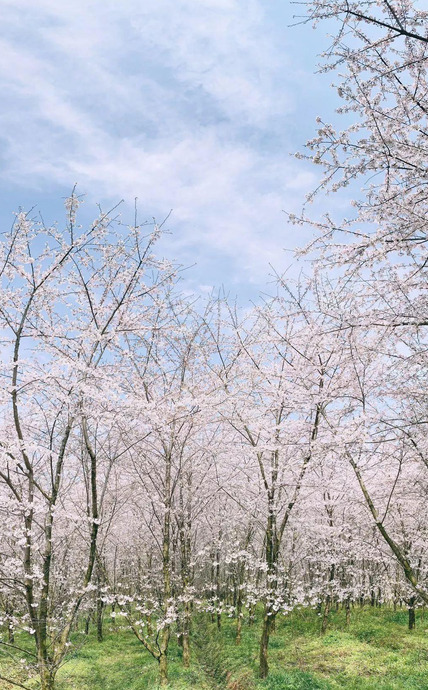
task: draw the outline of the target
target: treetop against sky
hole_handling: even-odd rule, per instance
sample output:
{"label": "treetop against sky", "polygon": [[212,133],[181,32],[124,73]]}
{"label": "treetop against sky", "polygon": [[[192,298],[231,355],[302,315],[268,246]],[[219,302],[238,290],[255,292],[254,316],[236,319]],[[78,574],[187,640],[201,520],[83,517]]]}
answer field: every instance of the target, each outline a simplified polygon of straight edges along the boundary
{"label": "treetop against sky", "polygon": [[[313,135],[315,116],[332,112],[336,96],[329,88],[330,77],[315,75],[317,55],[327,44],[324,30],[314,32],[310,26],[291,27],[294,15],[304,14],[305,9],[286,0],[206,0],[112,1],[74,2],[72,13],[68,4],[45,0],[6,0],[2,4],[2,26],[0,78],[5,96],[1,114],[1,223],[8,228],[19,205],[27,209],[36,204],[48,223],[63,219],[62,201],[77,181],[79,192],[87,194],[84,213],[92,218],[96,201],[108,205],[123,198],[131,209],[137,196],[141,217],[161,220],[173,209],[168,225],[172,232],[165,245],[165,254],[186,266],[197,265],[185,274],[190,288],[200,291],[222,283],[233,292],[255,295],[266,280],[270,262],[281,271],[294,260],[281,250],[304,244],[311,232],[288,225],[283,210],[298,213],[306,194],[317,184],[317,169],[290,156]],[[329,209],[341,203],[333,197]]]}

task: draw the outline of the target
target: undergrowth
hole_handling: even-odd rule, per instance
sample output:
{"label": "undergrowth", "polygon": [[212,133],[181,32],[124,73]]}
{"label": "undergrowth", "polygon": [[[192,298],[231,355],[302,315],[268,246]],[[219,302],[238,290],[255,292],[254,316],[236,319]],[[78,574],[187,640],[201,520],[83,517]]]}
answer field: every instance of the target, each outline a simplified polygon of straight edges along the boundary
{"label": "undergrowth", "polygon": [[[276,631],[271,638],[269,655],[270,671],[268,679],[262,680],[257,677],[260,620],[251,626],[244,625],[241,646],[235,644],[235,620],[223,618],[221,631],[203,614],[195,617],[192,639],[192,660],[190,668],[186,669],[182,665],[180,648],[175,637],[172,638],[169,655],[170,690],[311,690],[428,690],[428,616],[419,615],[416,631],[409,632],[406,627],[406,612],[383,609],[353,609],[350,626],[345,625],[344,611],[331,612],[327,634],[320,635],[320,620],[315,611],[302,609],[277,619]],[[77,645],[58,674],[58,690],[157,690],[157,664],[129,631],[112,629],[107,622],[104,642],[98,644],[94,632]],[[4,652],[0,656],[1,672],[14,672]],[[0,681],[0,690],[13,690],[13,686]],[[28,687],[38,688],[34,680]],[[75,640],[82,640],[84,636],[78,634]]]}

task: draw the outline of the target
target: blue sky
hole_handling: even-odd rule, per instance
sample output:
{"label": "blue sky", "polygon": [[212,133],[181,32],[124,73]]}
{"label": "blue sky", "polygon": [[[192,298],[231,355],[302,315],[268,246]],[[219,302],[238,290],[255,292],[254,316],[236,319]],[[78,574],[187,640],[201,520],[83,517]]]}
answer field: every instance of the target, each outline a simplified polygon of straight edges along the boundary
{"label": "blue sky", "polygon": [[138,196],[140,218],[162,218],[173,208],[167,227],[173,232],[164,240],[161,252],[192,268],[185,273],[188,287],[201,292],[223,283],[232,294],[253,296],[267,281],[270,262],[281,271],[293,260],[283,249],[303,244],[310,235],[287,225],[283,209],[298,212],[306,194],[316,183],[318,170],[290,156],[315,132],[315,115],[333,112],[335,94],[329,90],[330,77],[315,75],[318,52],[326,45],[323,28],[315,32],[308,26],[289,27],[298,8],[287,0],[66,0],[3,0],[0,57],[0,77],[4,96],[0,117],[1,194],[0,221],[9,227],[14,209],[37,205],[47,222],[62,219],[62,199],[77,181],[79,191],[85,194],[84,215],[93,215],[96,201],[106,207],[124,197],[123,218]]}

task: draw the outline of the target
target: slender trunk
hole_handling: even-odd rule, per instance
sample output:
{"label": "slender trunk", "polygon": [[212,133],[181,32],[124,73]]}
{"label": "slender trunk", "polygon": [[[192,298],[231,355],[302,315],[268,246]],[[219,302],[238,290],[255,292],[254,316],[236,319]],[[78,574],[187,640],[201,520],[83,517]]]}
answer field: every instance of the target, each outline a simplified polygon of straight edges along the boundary
{"label": "slender trunk", "polygon": [[[187,499],[185,504],[184,493],[184,486],[180,485],[180,506],[181,516],[179,524],[179,531],[181,558],[181,571],[182,589],[184,595],[188,594],[189,587],[191,583],[191,571],[190,567],[191,545],[192,513],[192,505],[191,501],[192,493],[192,475],[190,471],[187,475]],[[182,648],[182,659],[184,667],[190,667],[190,640],[191,618],[191,609],[192,605],[190,601],[185,601],[183,614],[182,627],[179,637],[179,643]]]}
{"label": "slender trunk", "polygon": [[90,622],[91,620],[92,612],[89,612],[89,613],[86,618],[85,623],[85,635],[89,635]]}
{"label": "slender trunk", "polygon": [[[171,470],[172,461],[170,452],[168,452],[165,459],[165,471],[164,502],[165,510],[163,528],[162,559],[163,559],[163,614],[167,619],[169,608],[171,604],[171,565],[170,560],[171,532]],[[165,686],[168,682],[168,658],[167,658],[171,627],[169,622],[164,626],[160,634],[159,653],[159,671],[160,685]]]}
{"label": "slender trunk", "polygon": [[103,617],[104,603],[102,602],[100,598],[98,598],[97,601],[97,639],[98,643],[103,641]]}
{"label": "slender trunk", "polygon": [[[215,592],[215,568],[214,564],[215,560],[215,552],[211,551],[210,554],[210,563],[211,561],[210,576],[211,585],[210,594],[212,606],[214,608]],[[212,607],[211,614],[211,622],[214,623],[215,621],[215,615]]]}
{"label": "slender trunk", "polygon": [[413,597],[409,600],[408,611],[408,629],[410,630],[414,630],[415,628],[416,623],[415,608],[415,603],[416,599],[417,598]]}
{"label": "slender trunk", "polygon": [[236,640],[236,645],[240,645],[241,644],[242,636],[242,615],[240,611],[238,614],[237,621]]}
{"label": "slender trunk", "polygon": [[38,649],[40,672],[42,684],[42,689],[53,687],[53,680],[52,675],[49,671],[48,636],[47,622],[48,616],[48,601],[50,589],[51,560],[52,556],[52,534],[53,516],[52,507],[51,505],[49,511],[45,525],[45,550],[43,562],[43,573],[44,577],[40,595],[40,601],[38,609],[39,626],[38,631]]}
{"label": "slender trunk", "polygon": [[182,654],[183,663],[184,667],[190,667],[190,644],[191,622],[192,606],[191,602],[186,602],[185,605],[183,625],[182,644],[183,656]]}
{"label": "slender trunk", "polygon": [[[243,613],[243,588],[246,571],[246,566],[245,561],[239,564],[237,574],[236,603],[237,626],[236,629],[236,645],[240,645],[242,637]],[[248,532],[245,544],[245,548],[248,548],[252,532],[250,527]]]}
{"label": "slender trunk", "polygon": [[274,496],[272,490],[268,495],[268,515],[265,541],[266,547],[267,581],[268,591],[264,607],[264,612],[262,630],[260,641],[259,662],[259,677],[263,679],[267,677],[268,673],[268,648],[270,635],[274,626],[275,614],[272,609],[272,602],[277,588],[276,572],[278,553],[278,546],[276,531],[276,517],[274,511]]}
{"label": "slender trunk", "polygon": [[251,603],[253,604],[250,604],[249,608],[248,625],[250,626],[254,625],[255,621],[255,604]]}
{"label": "slender trunk", "polygon": [[331,606],[331,600],[330,596],[327,596],[323,615],[321,628],[321,632],[322,636],[326,632],[328,624],[328,620]]}
{"label": "slender trunk", "polygon": [[97,590],[96,611],[97,633],[97,641],[102,643],[103,639],[103,625],[104,607],[104,603],[101,597],[101,567],[100,563],[97,563]]}
{"label": "slender trunk", "polygon": [[269,604],[265,604],[261,639],[260,643],[259,666],[259,677],[263,679],[267,677],[269,669],[268,662],[268,652],[269,640],[275,618],[275,614],[270,609]]}
{"label": "slender trunk", "polygon": [[13,644],[15,640],[13,627],[11,623],[9,621],[8,626],[8,639],[9,643]]}
{"label": "slender trunk", "polygon": [[162,653],[159,658],[159,677],[161,686],[166,686],[168,683],[168,666],[167,655],[166,653]]}
{"label": "slender trunk", "polygon": [[216,553],[216,567],[215,571],[216,583],[217,611],[216,618],[217,628],[220,632],[221,628],[221,622],[220,599],[220,593],[221,595],[220,588],[220,542],[222,535],[221,531],[219,532],[218,543]]}
{"label": "slender trunk", "polygon": [[237,596],[237,601],[236,608],[237,618],[236,637],[235,641],[237,646],[241,644],[242,634],[242,598],[241,589],[239,588]]}
{"label": "slender trunk", "polygon": [[[74,603],[65,626],[57,641],[54,658],[57,665],[64,657],[66,652],[70,634],[85,595],[84,591],[91,580],[96,560],[96,549],[99,524],[97,477],[97,457],[92,447],[89,437],[85,418],[82,419],[82,430],[86,448],[90,459],[89,484],[90,501],[88,499],[88,517],[90,517],[92,523],[90,535],[90,542],[87,565],[82,584],[84,592],[80,593]],[[72,426],[68,426],[63,440],[62,449],[60,455],[63,456],[68,438]],[[60,474],[58,472],[58,488],[59,484]]]}
{"label": "slender trunk", "polygon": [[182,642],[182,648],[183,650],[182,655],[183,663],[184,667],[190,667],[190,634],[189,627],[190,626],[186,625],[186,629],[183,633]]}
{"label": "slender trunk", "polygon": [[147,633],[150,637],[153,633],[152,616],[149,612],[146,616],[147,629]]}
{"label": "slender trunk", "polygon": [[[330,613],[332,602],[332,598],[331,594],[327,594],[326,600],[322,622],[321,629],[321,634],[325,634],[327,629],[329,613]],[[336,568],[334,563],[330,566],[329,581],[329,585],[334,581]]]}
{"label": "slender trunk", "polygon": [[351,614],[350,600],[351,599],[347,598],[345,603],[346,615],[346,627],[349,627],[350,624]]}
{"label": "slender trunk", "polygon": [[7,603],[5,608],[5,612],[7,616],[7,624],[6,622],[7,628],[8,642],[11,644],[15,643],[14,642],[14,630],[11,618],[13,615],[13,608]]}
{"label": "slender trunk", "polygon": [[47,666],[45,660],[39,658],[39,671],[41,687],[41,690],[55,690],[55,672]]}

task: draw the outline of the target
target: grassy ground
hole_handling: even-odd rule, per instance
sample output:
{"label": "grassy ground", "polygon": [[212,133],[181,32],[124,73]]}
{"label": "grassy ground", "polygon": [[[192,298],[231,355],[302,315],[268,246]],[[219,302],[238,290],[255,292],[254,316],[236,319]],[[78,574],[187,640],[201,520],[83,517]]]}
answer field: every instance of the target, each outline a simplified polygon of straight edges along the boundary
{"label": "grassy ground", "polygon": [[[341,688],[352,690],[428,690],[428,617],[419,617],[417,629],[411,633],[406,630],[406,611],[398,612],[365,609],[353,611],[350,627],[346,630],[343,612],[332,613],[329,630],[322,638],[319,633],[319,619],[313,611],[297,611],[287,617],[280,617],[270,645],[270,674],[268,680],[262,681],[256,678],[259,626],[244,627],[242,645],[237,647],[234,641],[234,620],[224,619],[221,632],[203,616],[198,620],[193,637],[193,655],[191,668],[182,668],[179,647],[173,641],[170,652],[170,690],[335,690]],[[92,634],[86,643],[78,648],[58,674],[58,690],[155,690],[157,686],[157,665],[134,637],[126,631],[114,632],[107,622],[105,640],[100,645]],[[12,686],[0,682],[0,690],[12,690]],[[5,658],[0,658],[4,670],[7,665]]]}

